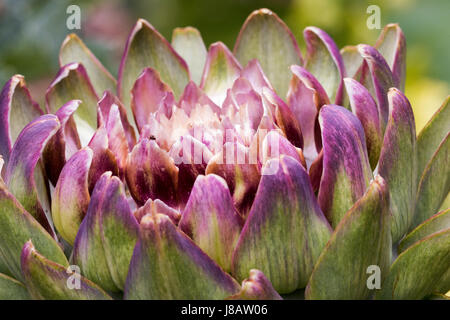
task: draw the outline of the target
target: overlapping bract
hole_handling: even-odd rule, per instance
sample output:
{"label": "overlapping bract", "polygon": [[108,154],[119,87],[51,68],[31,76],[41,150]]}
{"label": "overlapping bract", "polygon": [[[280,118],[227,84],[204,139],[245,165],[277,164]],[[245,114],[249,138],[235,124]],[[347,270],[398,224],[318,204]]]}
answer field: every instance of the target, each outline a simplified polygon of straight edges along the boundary
{"label": "overlapping bract", "polygon": [[[0,297],[27,299],[110,299],[115,296],[130,299],[280,299],[285,294],[304,289],[307,299],[420,299],[434,293],[445,294],[450,288],[450,235],[448,209],[437,213],[450,188],[448,135],[450,127],[448,99],[416,138],[414,117],[408,100],[403,93],[406,49],[404,36],[398,25],[386,25],[376,45],[339,48],[324,31],[312,26],[305,29],[306,54],[303,58],[292,32],[273,12],[263,8],[252,13],[243,26],[232,53],[223,42],[212,43],[207,51],[199,32],[193,28],[175,29],[171,44],[146,21],[140,19],[130,33],[116,81],[76,35],[70,35],[63,43],[60,54],[61,69],[46,92],[46,116],[29,94],[22,76],[13,76],[0,95],[0,260]],[[373,291],[367,286],[367,269],[378,266],[381,286]],[[81,272],[77,290],[71,289],[75,265]],[[398,258],[391,254],[398,247]]]}

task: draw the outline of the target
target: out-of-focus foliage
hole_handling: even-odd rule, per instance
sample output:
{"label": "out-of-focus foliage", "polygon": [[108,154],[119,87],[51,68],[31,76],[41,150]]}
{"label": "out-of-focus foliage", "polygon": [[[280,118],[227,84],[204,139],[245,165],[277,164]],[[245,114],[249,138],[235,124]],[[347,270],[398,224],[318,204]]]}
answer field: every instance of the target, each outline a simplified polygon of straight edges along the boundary
{"label": "out-of-focus foliage", "polygon": [[302,31],[307,25],[315,25],[327,31],[340,47],[349,44],[366,43],[373,44],[381,30],[369,30],[365,22],[370,15],[366,12],[368,5],[377,4],[381,10],[381,26],[391,22],[399,23],[405,34],[408,43],[406,93],[414,108],[417,130],[421,129],[450,91],[450,65],[447,60],[450,55],[450,29],[448,25],[448,13],[450,9],[450,0],[421,1],[417,0],[374,1],[356,0],[238,0],[221,1],[201,0],[157,0],[133,1],[117,0],[113,1],[59,0],[0,0],[0,83],[4,84],[10,76],[17,73],[25,75],[35,97],[38,101],[58,68],[57,59],[60,45],[65,36],[71,31],[66,29],[67,7],[72,4],[80,5],[82,18],[82,28],[77,32],[115,76],[117,68],[125,43],[127,34],[138,17],[147,18],[166,38],[171,39],[172,28],[191,25],[200,29],[207,46],[219,39],[232,49],[242,22],[252,10],[262,7],[268,7],[277,13],[290,26],[303,48]]}

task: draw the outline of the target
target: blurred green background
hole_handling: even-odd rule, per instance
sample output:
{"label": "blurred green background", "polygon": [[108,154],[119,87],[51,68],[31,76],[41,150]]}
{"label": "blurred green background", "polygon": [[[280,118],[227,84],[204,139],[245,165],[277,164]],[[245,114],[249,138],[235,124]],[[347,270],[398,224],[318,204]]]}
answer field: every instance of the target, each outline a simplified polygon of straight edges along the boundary
{"label": "blurred green background", "polygon": [[60,44],[70,31],[66,28],[67,7],[73,3],[81,7],[82,28],[77,32],[92,50],[113,74],[117,74],[119,63],[127,36],[137,18],[141,17],[147,19],[170,41],[173,27],[192,25],[201,31],[206,44],[221,40],[232,49],[241,25],[252,10],[264,7],[272,9],[289,25],[303,49],[302,30],[309,25],[321,27],[332,36],[339,47],[361,43],[374,44],[381,30],[369,30],[365,23],[369,16],[366,12],[368,5],[377,4],[381,9],[381,26],[391,22],[399,23],[407,38],[407,71],[406,92],[414,108],[419,131],[450,92],[450,66],[448,58],[450,54],[450,0],[421,1],[417,0],[372,1],[350,0],[230,0],[226,1],[198,0],[148,0],[144,1],[106,0],[91,1],[57,0],[0,0],[0,82],[2,86],[13,74],[19,73],[24,75],[35,99],[42,103],[46,88],[58,69],[58,55]]}

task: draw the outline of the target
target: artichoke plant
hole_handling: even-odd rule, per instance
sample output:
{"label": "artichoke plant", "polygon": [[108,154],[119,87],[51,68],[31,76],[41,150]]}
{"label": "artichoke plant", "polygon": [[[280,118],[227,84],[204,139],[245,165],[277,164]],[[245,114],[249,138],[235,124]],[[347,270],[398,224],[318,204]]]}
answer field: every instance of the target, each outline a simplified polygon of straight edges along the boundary
{"label": "artichoke plant", "polygon": [[59,71],[45,93],[45,108],[34,101],[21,75],[15,75],[5,84],[0,97],[0,150],[1,158],[0,203],[0,298],[20,299],[279,299],[291,294],[311,299],[399,299],[448,298],[450,287],[450,212],[442,205],[450,190],[449,137],[450,120],[449,97],[417,137],[411,105],[404,94],[406,47],[404,35],[397,24],[386,25],[374,46],[362,44],[339,49],[329,35],[317,27],[308,27],[303,31],[306,50],[303,56],[291,31],[272,11],[263,9],[251,13],[240,32],[232,53],[222,42],[212,43],[207,51],[199,31],[191,27],[175,29],[170,44],[146,20],[139,19],[129,35],[116,80],[76,35],[70,34],[61,45]]}

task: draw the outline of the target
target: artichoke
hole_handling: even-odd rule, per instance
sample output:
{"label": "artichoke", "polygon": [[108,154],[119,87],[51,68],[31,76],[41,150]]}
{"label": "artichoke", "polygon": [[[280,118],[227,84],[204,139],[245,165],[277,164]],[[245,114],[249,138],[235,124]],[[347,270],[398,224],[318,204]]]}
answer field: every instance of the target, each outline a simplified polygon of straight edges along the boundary
{"label": "artichoke", "polygon": [[362,44],[339,49],[327,33],[316,27],[304,29],[306,52],[304,58],[291,31],[271,10],[263,9],[252,12],[241,29],[232,53],[222,42],[213,43],[207,50],[197,29],[191,27],[174,29],[171,45],[146,20],[139,19],[129,35],[116,80],[76,35],[68,35],[60,49],[60,69],[45,93],[45,111],[33,100],[21,75],[15,75],[4,85],[0,98],[0,162],[0,299],[279,299],[292,294],[310,299],[399,299],[448,298],[450,287],[450,212],[442,205],[450,190],[449,139],[450,118],[449,97],[416,138],[414,115],[404,92],[406,48],[405,37],[397,24],[386,25],[374,46]]}

